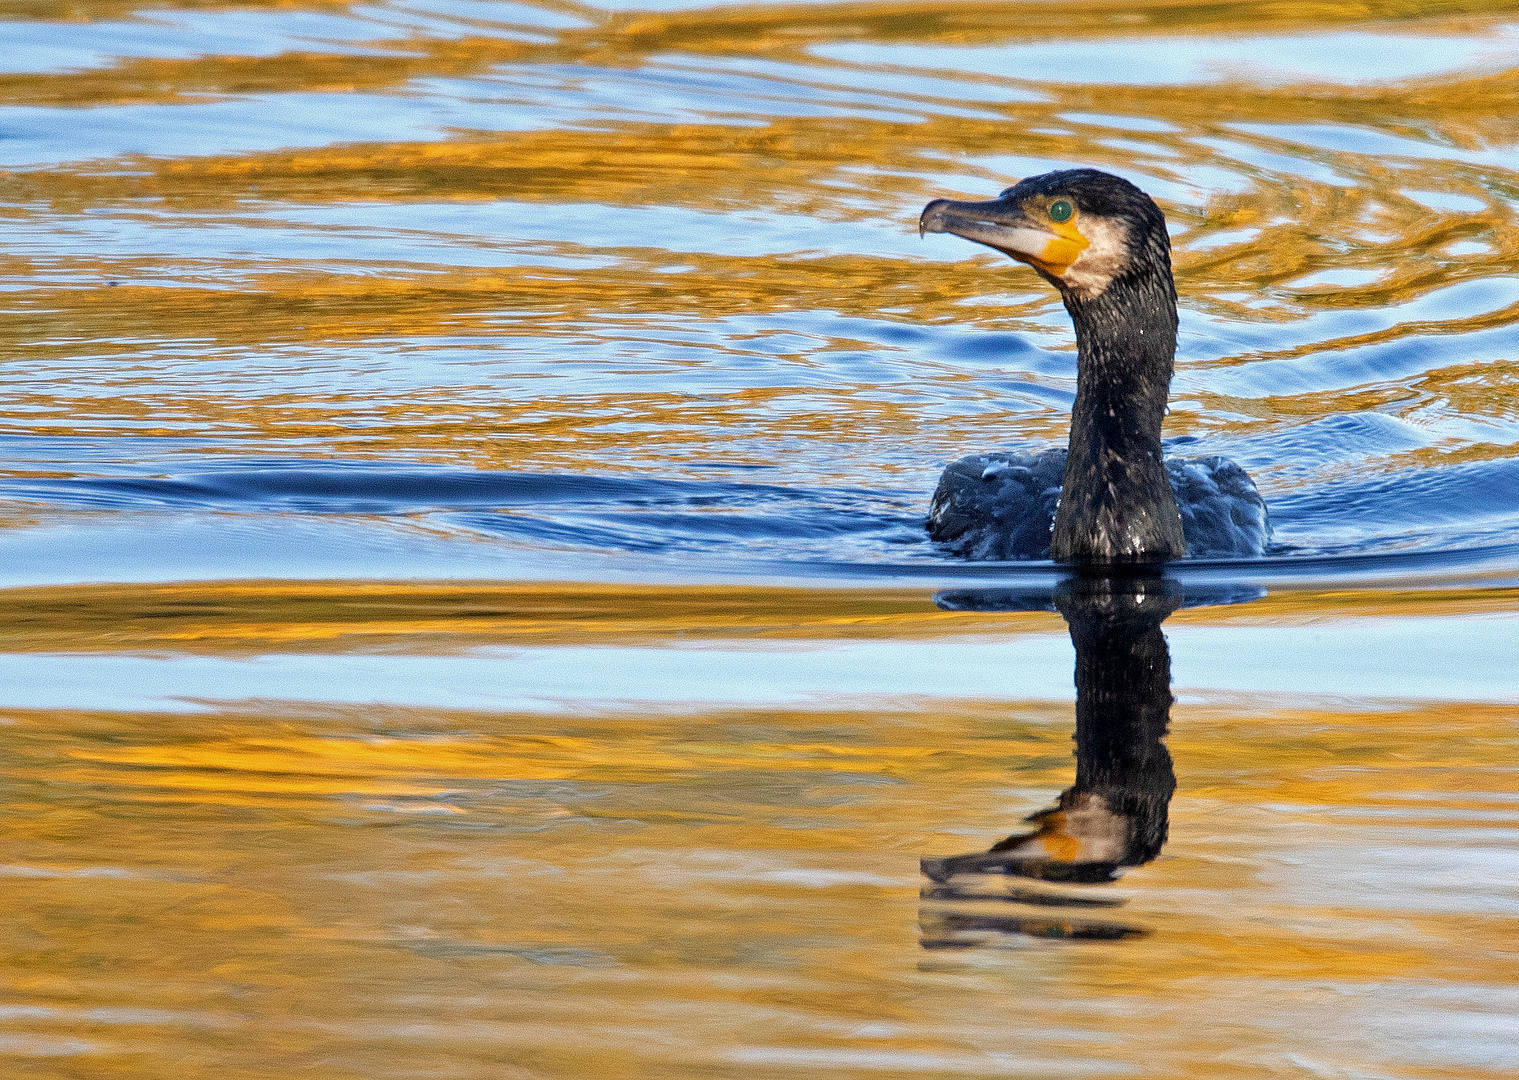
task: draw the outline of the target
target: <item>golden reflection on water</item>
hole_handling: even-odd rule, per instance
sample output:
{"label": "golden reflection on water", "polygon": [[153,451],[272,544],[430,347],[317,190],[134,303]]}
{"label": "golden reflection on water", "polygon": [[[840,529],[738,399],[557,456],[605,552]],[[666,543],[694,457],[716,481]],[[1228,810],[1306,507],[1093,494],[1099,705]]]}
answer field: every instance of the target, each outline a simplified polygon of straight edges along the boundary
{"label": "golden reflection on water", "polygon": [[[1264,700],[1216,695],[1174,705],[1169,745],[1179,783],[1165,852],[1123,879],[1111,917],[1143,935],[1109,942],[1002,940],[1002,950],[922,951],[917,856],[952,853],[1004,835],[1071,781],[1070,706],[1034,701],[945,700],[898,707],[712,708],[563,714],[250,701],[188,713],[4,709],[4,876],[12,918],[3,923],[6,1052],[17,1076],[261,1076],[310,1070],[323,1077],[484,1076],[1095,1075],[1135,1068],[1175,1077],[1268,1076],[1283,1059],[1414,1076],[1507,1075],[1497,1058],[1519,950],[1504,874],[1514,819],[1512,704]],[[786,626],[780,592],[655,596],[529,587],[516,600],[529,625],[504,629],[506,639],[545,645],[630,632],[677,645],[680,630],[828,634],[850,619],[924,640],[1012,616],[941,616],[896,594],[821,597]],[[237,586],[200,594],[254,619],[239,636],[232,610],[219,638],[287,648],[262,620],[273,604],[306,626],[312,607],[362,630],[354,606],[395,607],[408,590]],[[169,659],[195,594],[153,590],[142,608],[174,628],[113,643]],[[75,647],[96,650],[121,594],[87,589],[76,594]],[[1400,1022],[1426,1034],[1491,1027],[1460,1049],[1434,1052],[1390,1036]],[[415,591],[415,607],[503,607],[507,598],[470,587],[444,598]],[[1438,597],[1443,613],[1492,611],[1493,596]],[[1322,595],[1303,614],[1359,617]],[[48,647],[68,650],[69,629],[54,625]]]}
{"label": "golden reflection on water", "polygon": [[[158,652],[387,651],[446,653],[494,645],[658,644],[679,640],[924,640],[1050,633],[1052,616],[1043,612],[989,612],[940,609],[922,589],[862,589],[589,585],[576,583],[242,582],[44,587],[4,590],[7,623],[0,630],[0,650],[7,652]],[[1170,625],[1312,626],[1331,612],[1338,619],[1493,615],[1515,610],[1515,591],[1508,586],[1461,590],[1394,590],[1280,591],[1243,605],[1184,609],[1170,616]]]}
{"label": "golden reflection on water", "polygon": [[[503,109],[569,110],[501,133],[455,125],[445,138],[177,156],[173,148],[0,175],[8,215],[24,221],[107,211],[150,229],[166,215],[212,227],[296,206],[510,202],[504,226],[544,205],[586,212],[543,237],[499,245],[501,267],[393,260],[65,253],[23,246],[1,266],[12,312],[0,334],[7,355],[44,366],[85,362],[118,391],[85,397],[45,381],[22,382],[17,399],[55,435],[223,433],[254,449],[320,439],[352,453],[443,457],[488,466],[562,467],[613,452],[612,469],[680,459],[740,424],[750,435],[741,459],[770,462],[787,439],[828,431],[847,443],[915,443],[933,459],[983,438],[994,398],[945,370],[909,370],[891,408],[845,375],[830,387],[783,382],[698,403],[651,392],[533,386],[533,406],[551,421],[529,431],[489,377],[436,386],[346,389],[350,343],[414,343],[526,333],[549,357],[512,376],[542,381],[574,339],[598,327],[591,349],[689,323],[818,310],[918,326],[959,323],[1006,329],[1059,327],[1041,286],[988,256],[950,263],[853,253],[828,223],[908,230],[919,206],[951,185],[984,195],[1012,178],[997,154],[1138,170],[1168,185],[1158,193],[1176,229],[1179,287],[1189,310],[1263,328],[1356,311],[1393,313],[1374,326],[1223,344],[1222,354],[1190,361],[1199,372],[1513,325],[1519,301],[1398,315],[1396,309],[1449,286],[1511,275],[1519,260],[1519,185],[1508,168],[1478,162],[1512,144],[1517,74],[1484,66],[1385,82],[1269,81],[1242,72],[1184,85],[1089,85],[826,60],[815,49],[834,43],[973,47],[1190,37],[1366,32],[1438,39],[1497,35],[1511,4],[1060,5],[950,3],[751,7],[615,13],[557,4],[567,26],[517,41],[495,34],[377,36],[364,56],[297,50],[270,57],[130,58],[86,70],[7,77],[0,91],[10,103],[69,108],[233,101],[257,94],[397,92],[424,79],[498,79]],[[1496,421],[1488,439],[1464,429],[1379,468],[1511,455],[1517,406],[1507,357],[1474,370],[1443,362],[1414,375],[1227,394],[1184,382],[1171,433],[1235,433],[1373,407],[1436,431],[1474,413]],[[661,122],[597,108],[566,71],[695,71],[720,61],[718,81],[763,61],[773,94],[855,94],[856,111],[814,116],[721,86],[711,116]],[[596,241],[609,207],[773,215],[817,224],[786,237],[798,249],[728,253],[718,225],[696,250],[666,251],[652,219],[644,245]],[[187,342],[204,353],[280,347],[318,376],[319,392],[284,373],[213,383],[103,362],[101,341]],[[1059,439],[1064,418],[1050,407],[1016,414],[1020,438]],[[972,412],[945,416],[935,390],[981,398]],[[70,18],[122,18],[126,7],[70,4]],[[607,416],[662,433],[645,441],[608,428]],[[1311,281],[1323,272],[1365,272],[1353,288]],[[558,92],[515,87],[539,73],[563,81]],[[852,344],[824,340],[797,350],[800,361]],[[1302,136],[1303,130],[1344,132],[1345,150]],[[886,476],[905,466],[877,453],[869,462]],[[1473,395],[1447,392],[1463,376],[1477,379]]]}
{"label": "golden reflection on water", "polygon": [[[926,492],[943,458],[975,445],[1063,438],[1067,334],[1052,296],[1016,268],[909,236],[927,198],[992,193],[1026,169],[1080,162],[1145,177],[1172,221],[1186,329],[1169,433],[1264,439],[1268,495],[1323,477],[1512,457],[1519,402],[1513,345],[1519,241],[1512,3],[874,3],[609,11],[568,3],[435,10],[436,26],[391,23],[338,3],[159,4],[0,1],[16,34],[38,19],[58,42],[116,23],[124,54],[0,76],[12,165],[0,171],[0,271],[8,475],[48,477],[262,454],[595,474],[687,470],[704,458],[768,467],[779,484],[824,478]],[[251,672],[272,655],[304,654],[336,684],[354,658],[474,657],[488,650],[647,649],[907,642],[931,669],[947,643],[1063,635],[1050,613],[941,611],[922,590],[348,581],[48,586],[5,591],[0,655],[75,660],[108,698],[116,660],[160,665],[163,708],[4,708],[0,1048],[8,1078],[503,1077],[1281,1076],[1511,1077],[1519,968],[1512,891],[1515,709],[1486,670],[1464,702],[1325,694],[1191,693],[1171,709],[1176,780],[1166,849],[1108,893],[1143,936],[1116,942],[1000,940],[1001,950],[923,951],[918,859],[986,847],[1072,784],[1071,707],[1020,690],[1033,673],[1009,669],[1004,701],[956,696],[862,703],[839,691],[780,708],[745,704],[733,671],[693,707],[578,701],[538,710],[251,698],[253,678],[232,672],[214,702],[173,700],[175,672],[212,660]],[[1469,59],[1386,80],[1214,69],[1178,85],[1029,78],[1017,48],[1087,44],[1166,50],[1192,39],[1317,41],[1332,54],[1342,33],[1370,34],[1415,57],[1467,41]],[[1178,610],[1167,627],[1294,630],[1511,614],[1512,589],[1421,590],[1403,584],[1381,591],[1283,590],[1248,605]],[[1344,414],[1394,419],[1427,439],[1302,461],[1295,427]],[[10,531],[131,516],[15,498],[0,519]],[[311,13],[370,22],[351,40],[256,21]],[[260,56],[214,34],[224,23],[271,42]],[[1189,657],[1224,683],[1240,656]],[[977,345],[1014,330],[1044,352]]]}

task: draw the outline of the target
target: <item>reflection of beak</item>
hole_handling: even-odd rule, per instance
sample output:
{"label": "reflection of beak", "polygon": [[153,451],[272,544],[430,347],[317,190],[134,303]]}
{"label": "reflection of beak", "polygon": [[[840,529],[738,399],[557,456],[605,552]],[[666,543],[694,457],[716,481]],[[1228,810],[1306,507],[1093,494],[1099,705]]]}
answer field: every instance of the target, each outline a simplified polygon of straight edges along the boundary
{"label": "reflection of beak", "polygon": [[1134,851],[1134,815],[1116,810],[1106,795],[1069,789],[1061,796],[1061,805],[1030,816],[1027,820],[1037,825],[1036,831],[1008,837],[983,853],[920,860],[921,871],[934,882],[944,886],[959,874],[1003,874],[1050,881],[1097,883],[1115,880],[1124,868],[1153,858]]}
{"label": "reflection of beak", "polygon": [[1089,244],[1073,226],[1060,232],[1027,216],[1020,203],[1002,199],[976,203],[938,199],[928,204],[920,218],[920,235],[930,232],[952,234],[993,248],[1058,278],[1066,272]]}

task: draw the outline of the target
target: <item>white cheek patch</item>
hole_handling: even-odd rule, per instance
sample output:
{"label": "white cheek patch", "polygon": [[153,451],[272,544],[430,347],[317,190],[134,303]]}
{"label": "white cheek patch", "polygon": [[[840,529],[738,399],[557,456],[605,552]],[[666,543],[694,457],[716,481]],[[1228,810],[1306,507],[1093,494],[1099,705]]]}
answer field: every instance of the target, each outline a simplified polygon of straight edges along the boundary
{"label": "white cheek patch", "polygon": [[1085,300],[1101,295],[1129,260],[1127,227],[1119,221],[1091,218],[1082,220],[1079,229],[1090,244],[1060,278],[1071,292]]}

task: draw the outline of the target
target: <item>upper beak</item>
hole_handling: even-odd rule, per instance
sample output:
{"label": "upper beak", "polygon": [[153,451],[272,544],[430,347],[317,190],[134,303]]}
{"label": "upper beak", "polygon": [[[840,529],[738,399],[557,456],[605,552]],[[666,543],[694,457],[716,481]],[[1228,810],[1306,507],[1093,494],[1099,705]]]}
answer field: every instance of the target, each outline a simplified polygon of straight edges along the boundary
{"label": "upper beak", "polygon": [[961,202],[939,198],[928,204],[920,215],[920,236],[930,232],[952,234],[993,248],[1056,276],[1063,274],[1087,244],[1079,238],[1061,235],[1027,216],[1018,202],[1002,199],[983,202]]}

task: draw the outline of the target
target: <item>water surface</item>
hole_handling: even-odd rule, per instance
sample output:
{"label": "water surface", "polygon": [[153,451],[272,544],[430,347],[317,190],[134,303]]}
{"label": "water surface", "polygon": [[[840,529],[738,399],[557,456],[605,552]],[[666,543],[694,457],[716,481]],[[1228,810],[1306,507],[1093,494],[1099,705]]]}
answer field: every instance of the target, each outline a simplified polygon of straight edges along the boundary
{"label": "water surface", "polygon": [[[933,3],[134,3],[0,0],[0,561],[6,910],[0,1052],[14,1077],[1281,1077],[1519,1077],[1514,922],[1519,683],[1510,670],[1519,566],[1519,6]],[[927,542],[920,523],[939,468],[959,453],[1061,442],[1075,389],[1074,340],[1057,298],[1025,268],[913,226],[930,197],[988,197],[1021,176],[1066,165],[1097,165],[1140,183],[1169,215],[1181,300],[1181,343],[1166,434],[1178,451],[1234,456],[1256,476],[1276,528],[1267,559],[1173,567],[1166,590],[1173,792],[1164,847],[1108,886],[973,882],[979,900],[942,899],[918,861],[986,850],[1073,788],[1074,661],[1056,567],[953,564]]]}

